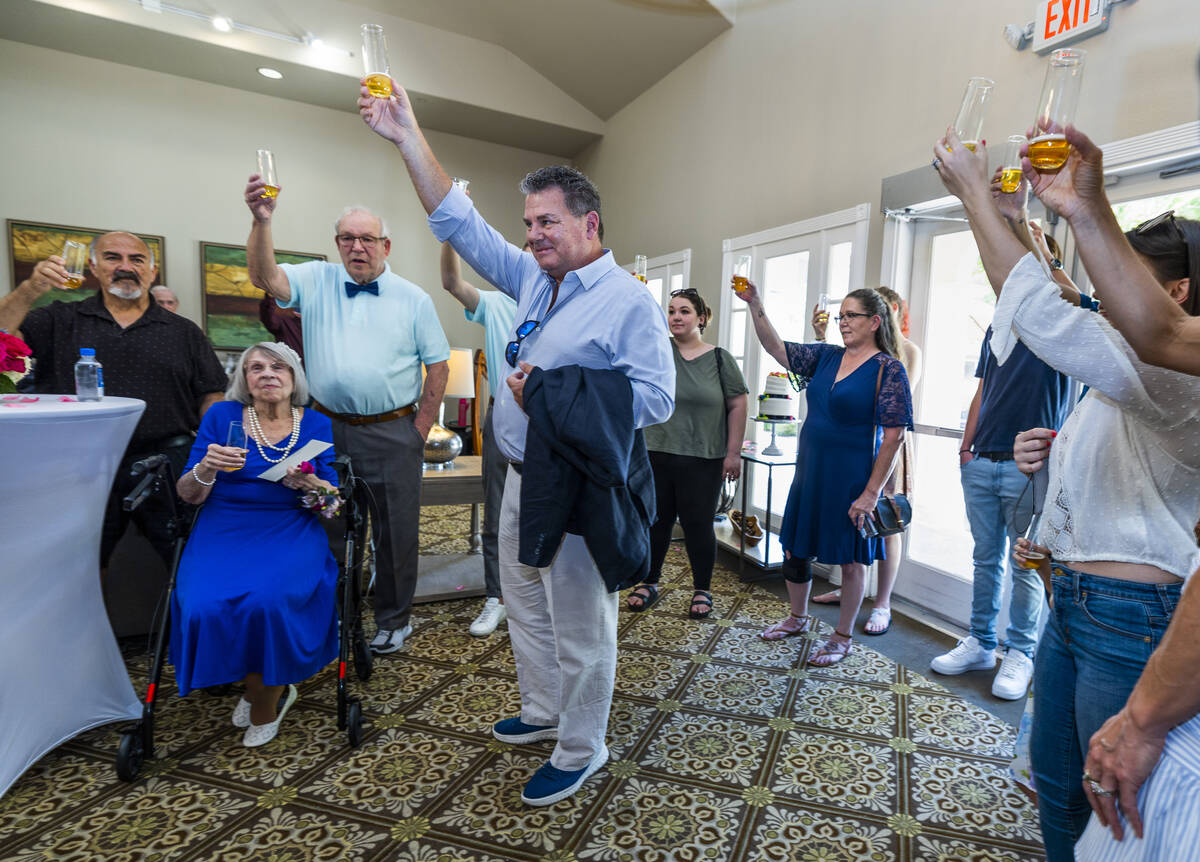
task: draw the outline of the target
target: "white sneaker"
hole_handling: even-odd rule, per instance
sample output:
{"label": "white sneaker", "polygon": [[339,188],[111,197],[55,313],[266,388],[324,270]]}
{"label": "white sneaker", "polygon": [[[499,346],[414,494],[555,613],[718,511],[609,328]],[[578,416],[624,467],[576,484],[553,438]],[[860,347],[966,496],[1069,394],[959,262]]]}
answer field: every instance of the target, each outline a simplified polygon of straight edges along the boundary
{"label": "white sneaker", "polygon": [[1017,700],[1026,696],[1033,671],[1033,661],[1018,649],[1009,648],[994,680],[991,693],[998,698],[1009,700]]}
{"label": "white sneaker", "polygon": [[469,628],[469,634],[478,637],[484,637],[490,635],[507,616],[505,607],[497,597],[488,597],[481,611]]}
{"label": "white sneaker", "polygon": [[932,670],[943,675],[956,675],[973,670],[989,670],[995,668],[996,658],[995,651],[982,648],[978,640],[972,636],[968,636],[949,652],[933,659],[930,664]]}
{"label": "white sneaker", "polygon": [[412,632],[412,627],[410,623],[402,629],[378,629],[376,635],[369,645],[370,650],[376,654],[389,654],[400,650],[404,645],[405,640]]}

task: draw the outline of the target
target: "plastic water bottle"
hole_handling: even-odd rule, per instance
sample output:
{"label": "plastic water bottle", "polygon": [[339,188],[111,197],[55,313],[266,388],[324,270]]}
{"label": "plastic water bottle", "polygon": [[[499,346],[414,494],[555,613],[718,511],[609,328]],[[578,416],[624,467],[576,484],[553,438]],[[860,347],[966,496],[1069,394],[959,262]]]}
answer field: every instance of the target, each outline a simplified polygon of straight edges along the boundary
{"label": "plastic water bottle", "polygon": [[97,401],[102,399],[104,395],[104,388],[102,366],[95,358],[95,350],[91,348],[80,348],[80,358],[75,365],[74,370],[76,386],[76,396],[79,401]]}

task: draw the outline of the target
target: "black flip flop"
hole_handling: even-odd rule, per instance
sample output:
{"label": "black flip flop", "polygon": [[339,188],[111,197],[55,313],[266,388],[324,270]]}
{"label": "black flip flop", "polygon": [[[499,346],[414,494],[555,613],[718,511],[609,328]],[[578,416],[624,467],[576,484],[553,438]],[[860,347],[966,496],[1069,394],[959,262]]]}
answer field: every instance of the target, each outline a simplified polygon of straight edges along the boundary
{"label": "black flip flop", "polygon": [[629,611],[636,613],[644,612],[653,606],[659,600],[659,594],[657,585],[653,584],[642,584],[634,588],[630,595],[642,599],[642,604],[638,607],[629,606],[627,600],[626,605]]}
{"label": "black flip flop", "polygon": [[712,595],[707,591],[695,590],[691,604],[693,606],[698,604],[707,605],[707,610],[699,612],[689,609],[689,617],[693,619],[704,619],[710,616],[713,609]]}

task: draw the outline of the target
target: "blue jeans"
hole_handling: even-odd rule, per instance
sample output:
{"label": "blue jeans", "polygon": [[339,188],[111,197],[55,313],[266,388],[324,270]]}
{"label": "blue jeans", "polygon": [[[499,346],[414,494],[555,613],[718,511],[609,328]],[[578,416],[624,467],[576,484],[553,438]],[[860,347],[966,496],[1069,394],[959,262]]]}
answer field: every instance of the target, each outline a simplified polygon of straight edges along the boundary
{"label": "blue jeans", "polygon": [[1033,657],[1044,591],[1036,571],[1022,569],[1014,565],[1007,548],[1024,532],[1017,528],[1018,500],[1025,512],[1025,521],[1032,510],[1031,494],[1022,495],[1029,480],[1017,469],[1015,461],[996,461],[975,457],[960,469],[967,515],[974,543],[974,577],[970,632],[984,649],[996,649],[996,620],[1000,610],[1006,570],[1013,585],[1009,610],[1010,620],[1006,635],[1007,645]]}
{"label": "blue jeans", "polygon": [[1035,709],[1031,740],[1031,756],[1044,844],[1049,862],[1074,862],[1074,844],[1083,833],[1091,813],[1081,782],[1084,759],[1090,739],[1103,723],[1123,707],[1150,656],[1162,638],[1181,595],[1182,584],[1146,584],[1079,573],[1061,564],[1053,564],[1053,608],[1037,652],[1034,680]]}

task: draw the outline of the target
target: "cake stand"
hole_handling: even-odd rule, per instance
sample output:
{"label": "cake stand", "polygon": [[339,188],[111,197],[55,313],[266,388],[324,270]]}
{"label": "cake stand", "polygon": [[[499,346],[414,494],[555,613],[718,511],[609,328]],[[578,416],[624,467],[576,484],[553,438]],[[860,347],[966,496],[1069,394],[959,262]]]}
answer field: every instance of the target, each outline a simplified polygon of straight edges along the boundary
{"label": "cake stand", "polygon": [[776,437],[776,426],[779,424],[793,424],[797,421],[794,419],[771,419],[755,417],[754,421],[771,426],[771,432],[772,436],[770,444],[766,449],[762,450],[762,454],[768,456],[779,456],[784,454],[782,450],[777,446]]}

